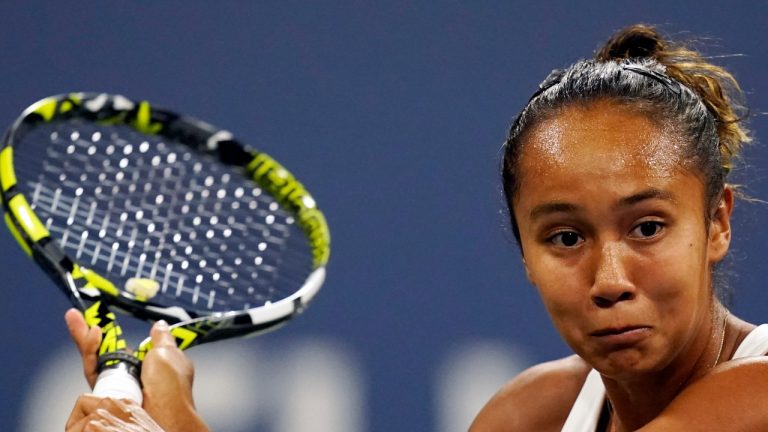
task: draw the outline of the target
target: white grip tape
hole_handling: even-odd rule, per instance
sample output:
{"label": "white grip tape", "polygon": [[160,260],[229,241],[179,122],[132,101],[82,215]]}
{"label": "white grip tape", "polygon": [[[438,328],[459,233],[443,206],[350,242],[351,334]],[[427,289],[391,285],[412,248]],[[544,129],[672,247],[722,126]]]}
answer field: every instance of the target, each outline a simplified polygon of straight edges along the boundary
{"label": "white grip tape", "polygon": [[121,364],[116,367],[103,370],[99,375],[93,390],[93,394],[102,397],[109,397],[119,399],[131,399],[141,406],[143,399],[142,391],[138,380],[131,374],[127,370],[124,364]]}

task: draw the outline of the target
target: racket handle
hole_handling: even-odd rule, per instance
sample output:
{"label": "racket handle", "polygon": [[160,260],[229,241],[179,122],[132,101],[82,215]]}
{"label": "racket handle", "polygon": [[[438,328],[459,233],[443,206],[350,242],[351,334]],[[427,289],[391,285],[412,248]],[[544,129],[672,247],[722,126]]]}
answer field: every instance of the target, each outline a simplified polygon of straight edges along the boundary
{"label": "racket handle", "polygon": [[93,389],[93,394],[102,397],[109,397],[119,399],[130,399],[134,401],[139,405],[142,405],[143,397],[141,386],[138,379],[129,370],[132,366],[122,362],[113,367],[105,369],[99,374],[95,385]]}

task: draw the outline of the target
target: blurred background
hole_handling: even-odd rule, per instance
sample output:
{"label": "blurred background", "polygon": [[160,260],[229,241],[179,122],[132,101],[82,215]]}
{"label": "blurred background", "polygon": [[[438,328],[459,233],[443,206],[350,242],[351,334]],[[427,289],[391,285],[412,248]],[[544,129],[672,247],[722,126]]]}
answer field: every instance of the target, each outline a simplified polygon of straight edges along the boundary
{"label": "blurred background", "polygon": [[[311,191],[328,217],[334,242],[327,283],[307,312],[284,328],[269,335],[196,348],[189,352],[197,364],[196,393],[200,410],[216,432],[464,431],[479,408],[503,383],[528,365],[570,353],[552,328],[537,295],[525,280],[516,247],[506,226],[496,169],[507,125],[549,71],[585,57],[618,28],[637,22],[653,23],[677,38],[699,37],[708,52],[733,71],[749,96],[756,139],[735,175],[753,196],[768,200],[768,129],[763,111],[768,111],[768,47],[764,41],[768,15],[767,2],[678,1],[499,1],[332,1],[3,2],[0,6],[0,123],[8,125],[28,105],[48,95],[74,91],[115,92],[193,115],[227,129],[282,161]],[[62,318],[68,304],[3,228],[0,232],[1,315],[0,430],[35,431],[61,430],[78,394],[87,390]],[[727,269],[733,290],[732,312],[754,323],[768,320],[768,294],[764,287],[768,207],[739,202],[736,210],[735,241]],[[137,342],[148,327],[132,325]]]}

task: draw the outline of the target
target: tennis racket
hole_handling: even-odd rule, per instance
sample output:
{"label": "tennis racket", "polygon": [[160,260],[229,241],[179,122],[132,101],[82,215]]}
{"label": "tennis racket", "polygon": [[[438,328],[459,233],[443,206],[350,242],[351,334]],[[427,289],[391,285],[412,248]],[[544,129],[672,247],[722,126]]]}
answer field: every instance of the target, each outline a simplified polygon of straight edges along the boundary
{"label": "tennis racket", "polygon": [[304,186],[273,158],[241,143],[232,134],[201,121],[116,95],[89,93],[73,93],[44,99],[27,108],[6,133],[0,156],[0,192],[8,228],[21,246],[83,313],[89,326],[101,326],[103,339],[99,351],[99,378],[93,392],[101,396],[128,397],[141,403],[140,363],[152,345],[148,338],[130,353],[113,311],[120,311],[146,321],[167,320],[180,349],[227,338],[243,336],[273,330],[303,311],[322,286],[330,250],[330,237],[325,218]]}

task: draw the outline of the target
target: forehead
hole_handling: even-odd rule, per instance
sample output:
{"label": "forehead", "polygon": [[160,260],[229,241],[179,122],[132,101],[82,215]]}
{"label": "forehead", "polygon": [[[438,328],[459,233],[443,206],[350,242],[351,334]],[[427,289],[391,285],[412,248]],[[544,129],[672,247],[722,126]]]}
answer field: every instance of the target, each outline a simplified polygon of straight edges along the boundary
{"label": "forehead", "polygon": [[531,176],[538,177],[553,169],[576,177],[593,178],[615,175],[628,175],[663,178],[679,174],[684,170],[683,141],[662,121],[658,121],[620,104],[606,101],[583,106],[577,105],[567,107],[552,117],[536,125],[524,140],[519,168],[522,182]]}

